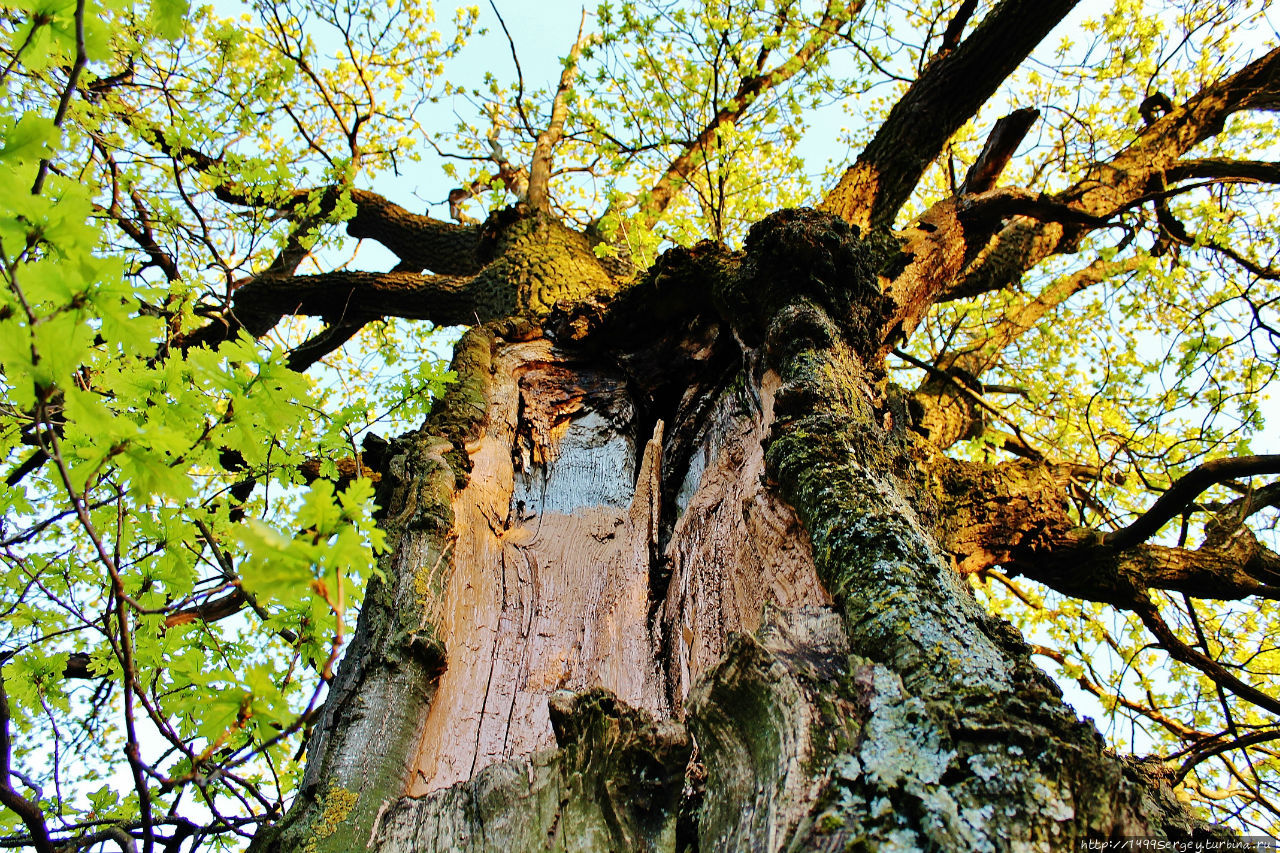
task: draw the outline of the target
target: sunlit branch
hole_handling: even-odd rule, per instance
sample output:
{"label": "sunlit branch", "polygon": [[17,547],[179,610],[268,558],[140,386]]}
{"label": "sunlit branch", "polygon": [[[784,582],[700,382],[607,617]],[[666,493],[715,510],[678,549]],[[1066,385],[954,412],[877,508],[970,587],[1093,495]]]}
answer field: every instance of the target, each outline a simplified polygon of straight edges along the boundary
{"label": "sunlit branch", "polygon": [[532,137],[537,136],[527,116],[524,106],[524,84],[523,75],[515,43],[508,28],[506,23],[493,0],[490,0],[490,6],[497,18],[507,40],[517,76],[517,91],[515,101],[516,109],[525,130]]}
{"label": "sunlit branch", "polygon": [[941,153],[952,136],[991,96],[995,90],[1057,24],[1073,9],[1079,0],[1005,0],[997,5],[955,49],[938,55],[895,104],[874,137],[821,203],[823,208],[860,227],[889,227],[927,169]]}
{"label": "sunlit branch", "polygon": [[529,170],[528,203],[534,211],[550,212],[549,183],[553,164],[554,150],[561,140],[565,121],[568,115],[568,96],[573,87],[582,50],[589,37],[584,36],[585,8],[580,23],[577,37],[567,57],[553,101],[548,125],[537,137]]}
{"label": "sunlit branch", "polygon": [[1175,518],[1203,491],[1225,480],[1246,476],[1268,474],[1280,474],[1280,455],[1263,455],[1220,459],[1204,463],[1176,480],[1164,494],[1144,513],[1127,527],[1107,533],[1102,543],[1117,550],[1127,548],[1153,537],[1163,525]]}
{"label": "sunlit branch", "polygon": [[[1280,47],[1253,61],[1229,77],[1208,86],[1180,106],[1143,128],[1134,141],[1109,161],[1095,165],[1085,178],[1053,198],[1103,220],[1151,192],[1153,180],[1181,168],[1181,156],[1195,145],[1222,132],[1229,115],[1248,109],[1275,109],[1280,99]],[[1061,251],[1074,251],[1088,227],[1085,223],[1068,228],[1056,221],[1040,221],[1018,216],[1005,225],[948,289],[947,293],[974,295],[1009,286],[1040,261]],[[1221,161],[1197,160],[1193,169],[1229,169]]]}
{"label": "sunlit branch", "polygon": [[1180,160],[1163,172],[1164,179],[1170,183],[1193,179],[1228,179],[1249,180],[1267,183],[1280,183],[1280,162],[1237,160],[1226,158],[1196,158]]}
{"label": "sunlit branch", "polygon": [[1173,781],[1179,782],[1186,777],[1195,766],[1208,759],[1226,752],[1245,749],[1247,747],[1280,739],[1280,730],[1268,729],[1224,740],[1220,740],[1193,750],[1178,768]]}

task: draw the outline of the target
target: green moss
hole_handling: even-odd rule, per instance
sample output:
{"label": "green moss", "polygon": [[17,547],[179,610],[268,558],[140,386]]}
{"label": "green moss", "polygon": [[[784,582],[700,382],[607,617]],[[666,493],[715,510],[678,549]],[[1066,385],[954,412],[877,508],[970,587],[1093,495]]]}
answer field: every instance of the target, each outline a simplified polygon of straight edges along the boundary
{"label": "green moss", "polygon": [[541,213],[525,211],[517,207],[498,212],[484,225],[480,253],[490,261],[472,284],[482,321],[516,315],[533,318],[545,317],[559,300],[575,302],[597,291],[611,291],[617,287],[597,259],[588,239],[554,218]]}
{"label": "green moss", "polygon": [[442,449],[442,458],[453,471],[456,489],[465,487],[471,464],[465,445],[479,436],[488,409],[488,390],[492,380],[492,358],[495,336],[487,326],[477,326],[467,331],[456,345],[451,366],[457,379],[434,405],[426,423],[426,430],[446,440],[449,446]]}
{"label": "green moss", "polygon": [[335,785],[329,789],[322,799],[321,811],[312,828],[310,837],[303,848],[303,853],[316,853],[319,843],[333,835],[350,814],[358,801],[360,795]]}
{"label": "green moss", "polygon": [[841,828],[845,825],[845,821],[843,817],[837,813],[828,811],[820,815],[817,820],[817,829],[819,833],[827,834],[835,831]]}

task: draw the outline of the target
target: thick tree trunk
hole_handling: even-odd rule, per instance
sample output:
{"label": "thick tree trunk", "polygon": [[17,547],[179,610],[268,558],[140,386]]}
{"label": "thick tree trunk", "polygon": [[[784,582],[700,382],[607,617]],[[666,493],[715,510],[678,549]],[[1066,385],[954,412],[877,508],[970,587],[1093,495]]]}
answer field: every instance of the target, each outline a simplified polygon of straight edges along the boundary
{"label": "thick tree trunk", "polygon": [[419,434],[402,438],[384,460],[383,506],[396,546],[372,592],[313,741],[300,800],[276,831],[258,838],[258,850],[950,850],[1063,850],[1083,836],[1205,834],[1153,774],[1106,752],[1094,728],[1076,720],[1013,630],[983,614],[954,566],[955,530],[946,523],[958,478],[914,433],[905,393],[887,384],[881,367],[883,330],[900,322],[876,274],[894,259],[838,220],[815,212],[783,212],[756,226],[742,255],[707,244],[671,253],[629,289],[561,306],[541,321],[503,320],[476,327],[461,341],[455,363],[460,379]]}

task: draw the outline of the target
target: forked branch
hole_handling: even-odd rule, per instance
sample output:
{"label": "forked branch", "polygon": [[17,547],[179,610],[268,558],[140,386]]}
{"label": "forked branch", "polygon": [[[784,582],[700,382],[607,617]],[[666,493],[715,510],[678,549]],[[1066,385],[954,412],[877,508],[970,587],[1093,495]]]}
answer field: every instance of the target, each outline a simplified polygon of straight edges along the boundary
{"label": "forked branch", "polygon": [[530,169],[527,201],[533,210],[550,213],[549,183],[552,173],[555,149],[562,139],[569,107],[568,98],[573,87],[582,50],[589,38],[584,35],[585,15],[584,9],[577,36],[568,56],[554,97],[548,126],[539,134],[535,143]]}

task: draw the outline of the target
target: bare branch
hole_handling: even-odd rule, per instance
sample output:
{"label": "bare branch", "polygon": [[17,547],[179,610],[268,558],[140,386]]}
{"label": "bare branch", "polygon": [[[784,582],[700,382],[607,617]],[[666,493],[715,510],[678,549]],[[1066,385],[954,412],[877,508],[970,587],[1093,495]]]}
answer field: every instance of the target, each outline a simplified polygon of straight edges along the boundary
{"label": "bare branch", "polygon": [[1031,108],[1022,108],[998,120],[991,130],[980,154],[967,173],[958,194],[977,194],[992,189],[1018,147],[1040,115],[1038,110]]}
{"label": "bare branch", "polygon": [[489,0],[490,6],[498,20],[501,27],[507,39],[513,61],[517,74],[517,91],[515,103],[517,112],[520,117],[525,130],[531,137],[536,135],[528,118],[523,104],[524,88],[523,75],[514,40],[502,16],[493,0]]}
{"label": "bare branch", "polygon": [[324,274],[276,279],[257,279],[237,292],[234,304],[237,315],[242,311],[254,316],[277,314],[301,314],[326,317],[334,324],[352,323],[390,316],[428,320],[440,325],[474,324],[478,315],[481,321],[504,315],[515,307],[514,286],[508,300],[501,299],[501,294],[484,292],[488,289],[474,277],[435,276],[404,272],[377,273],[350,271],[338,271]]}
{"label": "bare branch", "polygon": [[554,151],[562,138],[564,123],[568,114],[568,94],[572,90],[582,49],[588,38],[584,37],[585,9],[581,19],[577,37],[566,60],[552,106],[548,127],[537,136],[530,168],[527,201],[533,210],[550,213],[549,183],[553,165]]}
{"label": "bare branch", "polygon": [[1243,476],[1266,474],[1280,474],[1280,455],[1263,455],[1219,459],[1202,464],[1174,482],[1166,492],[1142,515],[1127,527],[1108,533],[1102,543],[1116,549],[1124,549],[1145,541],[1157,533],[1164,524],[1178,516],[1201,492],[1223,481]]}
{"label": "bare branch", "polygon": [[977,0],[963,0],[960,7],[949,23],[944,33],[940,51],[949,51],[955,48],[960,42],[964,29],[977,7]]}

